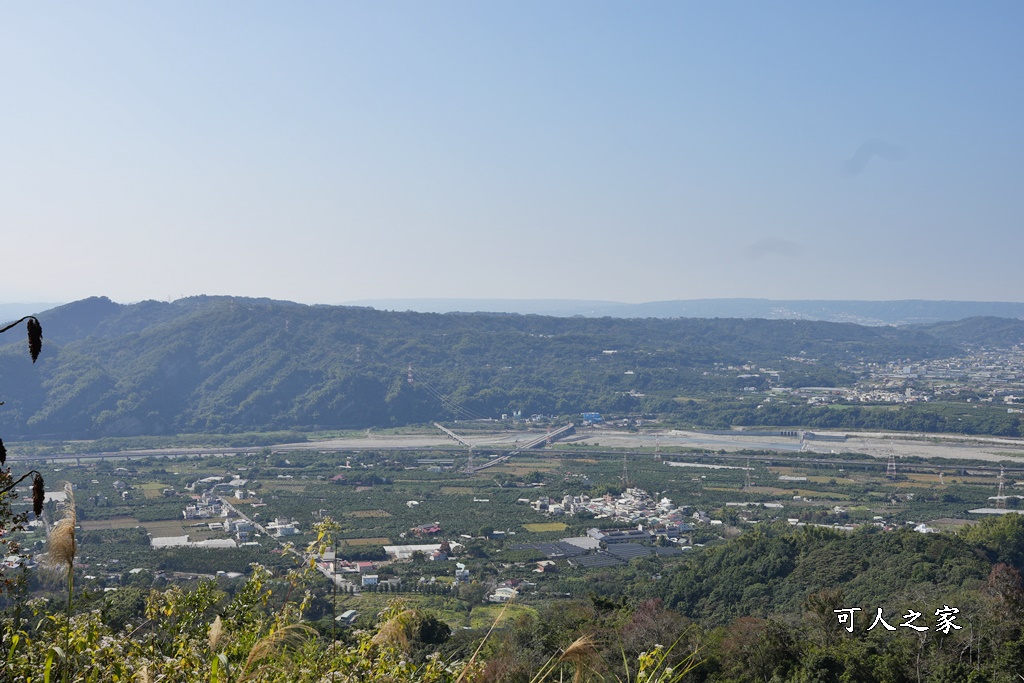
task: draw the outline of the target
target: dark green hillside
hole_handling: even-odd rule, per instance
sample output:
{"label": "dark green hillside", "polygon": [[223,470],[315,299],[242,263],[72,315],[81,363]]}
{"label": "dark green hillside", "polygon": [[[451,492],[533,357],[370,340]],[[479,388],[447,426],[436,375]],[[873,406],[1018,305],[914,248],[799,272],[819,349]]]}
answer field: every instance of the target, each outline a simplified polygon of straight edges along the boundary
{"label": "dark green hillside", "polygon": [[798,425],[804,428],[814,429],[915,431],[933,433],[953,433],[1018,437],[1024,434],[1022,421],[1019,414],[1008,414],[1003,406],[984,406],[961,403],[932,403],[925,405],[843,405],[840,410],[827,406],[794,405],[775,403],[759,406],[752,401],[721,400],[689,403],[675,407],[674,415],[684,422],[728,429],[731,425],[756,426]]}
{"label": "dark green hillside", "polygon": [[[37,370],[28,374],[24,355],[11,353],[16,343],[0,349],[3,387],[18,386],[17,396],[0,414],[5,435],[74,437],[302,428],[347,428],[404,424],[475,415],[492,418],[506,412],[572,414],[585,410],[663,412],[675,411],[674,397],[689,392],[728,397],[750,382],[731,373],[707,373],[715,365],[766,364],[798,384],[850,384],[853,377],[831,365],[839,361],[923,358],[953,354],[956,349],[919,331],[804,321],[717,319],[574,319],[514,315],[397,313],[350,307],[309,306],[261,299],[197,297],[169,303],[116,304],[101,298],[86,299],[40,314],[47,342]],[[463,405],[469,412],[451,413],[438,395]],[[792,355],[820,360],[815,367],[789,361]],[[413,365],[416,385],[406,383],[406,369]]]}
{"label": "dark green hillside", "polygon": [[[987,578],[992,564],[967,541],[955,536],[916,533],[908,529],[889,533],[865,531],[848,534],[812,527],[801,529],[761,527],[722,546],[699,554],[661,580],[639,591],[646,597],[657,597],[689,617],[723,624],[737,617],[797,614],[803,611],[810,595],[840,586],[848,606],[897,608],[916,601],[937,599],[943,594],[979,588]],[[1024,537],[1018,524],[1010,535],[1014,538]]]}
{"label": "dark green hillside", "polygon": [[973,317],[957,321],[943,322],[927,325],[916,325],[905,328],[925,332],[939,340],[949,343],[1001,347],[1005,348],[1024,343],[1024,320],[994,317]]}

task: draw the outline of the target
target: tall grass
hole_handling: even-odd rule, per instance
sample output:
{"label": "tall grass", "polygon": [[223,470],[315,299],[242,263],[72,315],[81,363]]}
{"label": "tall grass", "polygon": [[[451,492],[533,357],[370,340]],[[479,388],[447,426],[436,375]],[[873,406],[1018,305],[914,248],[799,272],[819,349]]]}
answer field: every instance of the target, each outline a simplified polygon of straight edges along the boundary
{"label": "tall grass", "polygon": [[65,499],[60,505],[61,516],[49,531],[46,564],[57,572],[66,575],[67,585],[67,604],[65,633],[64,662],[61,668],[61,681],[67,681],[71,673],[70,650],[70,638],[74,583],[74,562],[77,552],[75,529],[77,522],[77,513],[72,485],[68,482],[64,482]]}

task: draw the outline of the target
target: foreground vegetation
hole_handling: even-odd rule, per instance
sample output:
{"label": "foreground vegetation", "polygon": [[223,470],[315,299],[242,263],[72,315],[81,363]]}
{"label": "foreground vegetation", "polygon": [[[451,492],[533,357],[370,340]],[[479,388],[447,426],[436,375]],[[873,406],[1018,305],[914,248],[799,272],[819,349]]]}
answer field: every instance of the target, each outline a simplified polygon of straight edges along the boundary
{"label": "foreground vegetation", "polygon": [[[529,611],[501,608],[483,629],[453,629],[417,595],[389,602],[366,629],[352,630],[337,624],[322,575],[301,566],[275,573],[255,564],[243,581],[231,584],[210,580],[162,589],[120,588],[107,594],[74,596],[70,583],[50,598],[22,599],[15,593],[6,599],[0,677],[3,681],[196,681],[378,681],[413,682],[585,680],[590,681],[879,681],[1012,681],[1024,670],[1024,590],[1019,569],[1024,559],[1024,519],[1011,515],[987,521],[958,535],[925,535],[909,532],[844,534],[773,527],[735,539],[656,579],[642,559],[617,576],[596,577],[589,595],[549,602]],[[933,614],[947,605],[958,608],[957,628],[939,629]],[[926,632],[897,627],[908,611],[920,611]],[[835,610],[861,608],[850,633],[837,618]],[[896,632],[869,625],[878,607]]]}

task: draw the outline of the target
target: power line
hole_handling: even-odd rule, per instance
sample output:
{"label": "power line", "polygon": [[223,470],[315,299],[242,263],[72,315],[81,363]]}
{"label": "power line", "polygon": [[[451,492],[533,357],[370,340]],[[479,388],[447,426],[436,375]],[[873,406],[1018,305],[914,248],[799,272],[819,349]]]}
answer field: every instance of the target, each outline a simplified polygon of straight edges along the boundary
{"label": "power line", "polygon": [[488,419],[487,416],[482,415],[448,397],[428,382],[419,377],[418,384],[425,389],[433,396],[441,402],[444,407],[452,412],[458,417],[462,417],[465,419]]}

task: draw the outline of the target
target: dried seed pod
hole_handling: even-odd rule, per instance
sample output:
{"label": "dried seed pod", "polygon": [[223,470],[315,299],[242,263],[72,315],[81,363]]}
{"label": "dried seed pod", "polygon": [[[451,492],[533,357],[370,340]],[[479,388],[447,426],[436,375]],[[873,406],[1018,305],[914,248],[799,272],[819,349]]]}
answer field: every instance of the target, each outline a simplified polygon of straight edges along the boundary
{"label": "dried seed pod", "polygon": [[44,481],[41,475],[37,473],[33,480],[32,493],[34,514],[38,518],[42,513],[45,496]]}
{"label": "dried seed pod", "polygon": [[2,440],[0,438],[0,465],[5,464],[7,456],[7,452]]}
{"label": "dried seed pod", "polygon": [[42,331],[41,326],[37,319],[33,317],[29,317],[26,324],[28,336],[28,343],[31,357],[34,363],[37,359],[40,353],[42,345]]}

